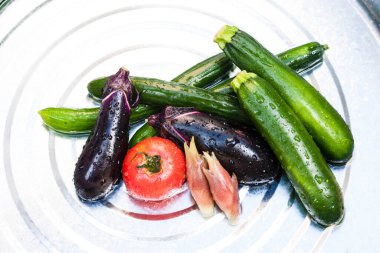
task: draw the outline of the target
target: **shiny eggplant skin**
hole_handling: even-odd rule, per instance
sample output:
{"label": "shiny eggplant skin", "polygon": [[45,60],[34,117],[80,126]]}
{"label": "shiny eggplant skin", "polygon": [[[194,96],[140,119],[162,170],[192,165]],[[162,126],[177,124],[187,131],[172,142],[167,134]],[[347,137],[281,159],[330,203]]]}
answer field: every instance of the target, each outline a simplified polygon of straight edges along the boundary
{"label": "shiny eggplant skin", "polygon": [[117,73],[109,78],[107,82],[95,128],[88,138],[76,165],[74,175],[74,183],[78,197],[85,201],[96,201],[105,197],[113,191],[121,177],[122,162],[128,148],[128,142],[129,120],[131,112],[131,107],[135,106],[138,102],[138,93],[133,86],[129,78],[129,72],[122,67]]}
{"label": "shiny eggplant skin", "polygon": [[214,152],[216,156],[224,168],[230,173],[235,173],[239,182],[243,184],[262,184],[273,180],[280,172],[280,167],[278,161],[269,147],[262,137],[257,133],[251,130],[240,130],[231,126],[228,122],[215,116],[197,111],[192,108],[180,107],[166,107],[162,112],[148,117],[148,123],[157,129],[162,137],[170,139],[183,148],[184,141],[188,143],[193,135],[197,146],[200,151],[205,151]]}

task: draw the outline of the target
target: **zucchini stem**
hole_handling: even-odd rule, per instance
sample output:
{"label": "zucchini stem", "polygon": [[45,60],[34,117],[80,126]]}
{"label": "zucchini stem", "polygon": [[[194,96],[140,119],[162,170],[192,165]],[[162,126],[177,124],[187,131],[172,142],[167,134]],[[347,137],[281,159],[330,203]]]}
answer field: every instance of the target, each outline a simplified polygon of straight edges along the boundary
{"label": "zucchini stem", "polygon": [[226,43],[231,43],[232,39],[232,38],[236,33],[238,31],[238,27],[226,25],[222,27],[216,35],[215,34],[214,40],[223,51],[224,48]]}

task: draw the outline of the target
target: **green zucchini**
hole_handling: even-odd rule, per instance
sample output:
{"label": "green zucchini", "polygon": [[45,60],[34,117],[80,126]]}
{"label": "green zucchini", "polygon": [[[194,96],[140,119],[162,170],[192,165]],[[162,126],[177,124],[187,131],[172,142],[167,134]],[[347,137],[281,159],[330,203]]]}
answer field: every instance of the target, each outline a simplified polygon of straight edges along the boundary
{"label": "green zucchini", "polygon": [[304,79],[273,55],[251,36],[235,27],[231,26],[224,26],[217,34],[214,40],[224,52],[240,69],[249,71],[257,74],[268,81],[280,94],[297,115],[308,130],[323,153],[328,160],[336,163],[345,162],[351,158],[354,146],[354,142],[352,134],[349,128],[343,119],[339,114],[317,90]]}
{"label": "green zucchini", "polygon": [[129,148],[130,148],[134,146],[141,141],[148,138],[155,136],[159,135],[158,134],[157,130],[153,128],[153,127],[146,123],[145,123],[136,131],[130,140],[128,144],[129,144]]}
{"label": "green zucchini", "polygon": [[343,219],[344,213],[344,206],[342,193],[334,175],[324,159],[320,151],[304,126],[293,111],[273,87],[265,80],[252,73],[248,73],[244,70],[233,80],[232,84],[233,88],[236,93],[241,106],[253,123],[256,128],[264,137],[276,155],[307,211],[315,221],[322,225],[327,226],[339,223]]}
{"label": "green zucchini", "polygon": [[[87,108],[77,109],[57,107],[50,107],[41,110],[38,112],[46,125],[50,128],[58,132],[66,134],[74,134],[89,133],[95,125],[99,111],[99,108]],[[140,122],[153,113],[157,112],[157,108],[150,106],[145,105],[141,105],[137,107],[132,109],[132,113],[130,117],[130,124],[132,125]]]}
{"label": "green zucchini", "polygon": [[[277,55],[280,60],[298,73],[301,74],[309,71],[313,69],[322,63],[324,51],[328,49],[328,45],[322,45],[317,42],[311,42],[288,50]],[[231,86],[231,83],[234,77],[233,77],[220,82],[209,89],[219,93],[229,94],[234,92]]]}

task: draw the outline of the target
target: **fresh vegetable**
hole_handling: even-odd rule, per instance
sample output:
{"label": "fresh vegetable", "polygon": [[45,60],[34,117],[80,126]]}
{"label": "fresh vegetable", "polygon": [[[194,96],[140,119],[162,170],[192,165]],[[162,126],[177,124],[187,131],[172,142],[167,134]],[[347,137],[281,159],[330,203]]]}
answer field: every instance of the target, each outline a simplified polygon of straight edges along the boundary
{"label": "fresh vegetable", "polygon": [[153,127],[146,123],[145,123],[138,129],[132,137],[129,142],[129,146],[130,148],[134,146],[138,143],[145,139],[158,135],[158,133]]}
{"label": "fresh vegetable", "polygon": [[77,194],[80,199],[87,201],[95,201],[105,197],[112,192],[121,177],[121,170],[122,160],[127,152],[128,144],[129,119],[131,112],[131,107],[133,107],[138,103],[139,97],[138,93],[133,86],[129,78],[129,72],[125,69],[121,68],[118,72],[107,80],[106,88],[104,92],[99,114],[95,128],[89,137],[76,164],[74,174],[74,183]]}
{"label": "fresh vegetable", "polygon": [[191,86],[198,87],[204,87],[215,82],[220,79],[228,75],[229,71],[233,69],[233,65],[230,59],[223,54],[225,53],[220,53],[213,56],[195,65],[189,69],[173,79],[171,81],[181,83]]}
{"label": "fresh vegetable", "polygon": [[97,118],[99,113],[99,108],[86,108],[80,109],[62,108],[58,108],[50,107],[41,110],[38,112],[43,120],[45,125],[54,130],[61,133],[75,134],[86,133],[90,132],[93,128],[96,123]]}
{"label": "fresh vegetable", "polygon": [[304,126],[293,111],[273,87],[272,85],[255,74],[243,71],[236,77],[232,83],[233,88],[237,95],[240,103],[242,107],[257,128],[266,140],[279,160],[288,177],[305,207],[311,216],[320,224],[326,226],[339,223],[342,219],[344,215],[344,208],[342,192],[334,176],[316,145]]}
{"label": "fresh vegetable", "polygon": [[204,157],[199,154],[195,144],[194,137],[192,137],[190,143],[190,148],[185,141],[184,146],[186,161],[186,176],[188,185],[191,193],[203,217],[210,217],[214,215],[214,202],[206,176],[204,174],[203,170],[207,168],[207,163],[204,158]]}
{"label": "fresh vegetable", "polygon": [[204,152],[204,156],[208,164],[208,169],[203,168],[204,175],[205,175],[208,181],[213,198],[220,209],[224,212],[228,219],[231,225],[237,225],[240,212],[240,206],[238,188],[238,182],[235,174],[232,174],[232,178],[219,162],[214,153],[210,156],[208,153]]}
{"label": "fresh vegetable", "polygon": [[297,115],[308,130],[326,158],[330,161],[335,162],[345,162],[351,158],[353,152],[354,144],[353,137],[347,125],[339,114],[317,90],[304,79],[273,55],[251,36],[235,27],[226,25],[217,34],[214,40],[224,52],[240,69],[254,72],[269,82],[279,92],[281,96]]}
{"label": "fresh vegetable", "polygon": [[328,50],[328,45],[322,45],[317,42],[311,42],[304,44],[288,50],[284,52],[277,55],[278,59],[283,63],[292,69],[296,72],[300,74],[312,70],[316,66],[322,63],[324,51]]}
{"label": "fresh vegetable", "polygon": [[243,111],[242,111],[236,98],[228,95],[216,93],[200,88],[193,87],[173,82],[169,82],[151,78],[132,77],[132,80],[136,88],[141,94],[141,103],[150,104],[158,106],[167,106],[165,105],[194,107],[201,111],[208,112],[234,121],[239,123],[246,124],[250,122]]}
{"label": "fresh vegetable", "polygon": [[[96,123],[99,112],[99,108],[90,108],[76,109],[57,107],[51,107],[40,110],[39,113],[43,120],[45,125],[54,130],[61,133],[70,134],[74,134],[89,133],[94,127]],[[154,107],[146,105],[140,105],[132,109],[132,112],[130,116],[130,125],[140,122],[150,115],[157,112],[157,109]]]}
{"label": "fresh vegetable", "polygon": [[232,80],[236,77],[233,77],[226,79],[209,88],[209,90],[217,93],[228,94],[234,94],[233,90],[231,86],[231,84]]}
{"label": "fresh vegetable", "polygon": [[156,201],[162,200],[170,197],[179,192],[180,189],[185,179],[186,167],[184,154],[182,152],[174,143],[169,140],[159,137],[151,137],[140,142],[128,151],[123,163],[123,179],[129,195],[137,199]]}
{"label": "fresh vegetable", "polygon": [[148,117],[148,123],[154,127],[159,131],[160,136],[170,139],[175,142],[181,147],[186,143],[189,143],[192,136],[194,136],[197,147],[202,151],[207,151],[214,152],[222,165],[225,168],[231,173],[235,173],[240,183],[249,184],[261,184],[273,180],[280,170],[278,162],[271,150],[260,135],[251,130],[250,131],[237,129],[233,127],[224,120],[208,114],[200,112],[191,108],[166,107],[162,112]]}
{"label": "fresh vegetable", "polygon": [[[300,74],[312,70],[316,66],[322,63],[324,51],[328,49],[328,45],[322,45],[317,42],[311,42],[288,50],[284,52],[277,55],[277,56],[283,63],[287,65],[295,71]],[[233,90],[231,86],[231,83],[234,77],[227,79],[210,88],[211,91],[227,94],[233,93]]]}

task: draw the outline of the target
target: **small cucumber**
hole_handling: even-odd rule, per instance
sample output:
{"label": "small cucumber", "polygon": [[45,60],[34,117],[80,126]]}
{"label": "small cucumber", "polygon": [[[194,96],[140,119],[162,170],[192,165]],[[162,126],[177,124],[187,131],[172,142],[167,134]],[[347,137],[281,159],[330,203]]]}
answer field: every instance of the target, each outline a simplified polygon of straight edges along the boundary
{"label": "small cucumber", "polygon": [[157,130],[156,130],[151,126],[149,124],[145,123],[138,129],[132,137],[129,142],[129,148],[133,147],[134,146],[143,140],[154,136],[157,136],[158,134]]}
{"label": "small cucumber", "polygon": [[199,87],[204,87],[207,85],[214,83],[219,80],[228,75],[229,71],[233,69],[233,65],[230,59],[226,57],[224,53],[220,53],[213,56],[195,65],[178,76],[171,80],[175,82],[186,84],[190,86]]}
{"label": "small cucumber", "polygon": [[[55,131],[66,134],[73,134],[90,133],[94,126],[95,126],[99,111],[99,108],[87,108],[77,109],[57,107],[50,107],[41,110],[38,112],[43,120],[44,124]],[[140,122],[153,113],[157,112],[157,108],[150,106],[144,105],[140,105],[132,109],[132,113],[130,117],[130,124],[132,125]]]}
{"label": "small cucumber", "polygon": [[345,162],[351,158],[354,146],[354,142],[352,134],[348,126],[340,115],[316,89],[284,63],[266,49],[251,36],[235,27],[226,25],[217,34],[214,40],[224,52],[240,69],[249,71],[257,74],[269,82],[280,94],[297,115],[308,130],[323,153],[328,160],[336,163]]}
{"label": "small cucumber", "polygon": [[38,112],[43,120],[45,125],[54,130],[61,133],[70,134],[74,134],[87,133],[91,131],[95,125],[97,117],[99,112],[99,108],[84,108],[80,109],[64,108],[50,107],[38,111]]}
{"label": "small cucumber", "polygon": [[193,107],[200,111],[211,113],[235,122],[245,124],[250,123],[244,112],[242,111],[236,98],[229,95],[217,93],[200,88],[195,87],[173,82],[169,82],[153,78],[137,77],[132,77],[133,84],[140,93],[142,103],[158,106],[169,106],[167,105],[182,107]]}
{"label": "small cucumber", "polygon": [[242,107],[255,126],[266,140],[276,155],[306,209],[316,222],[322,225],[327,226],[339,223],[342,219],[344,215],[344,206],[342,193],[333,173],[330,169],[320,151],[304,126],[292,110],[273,87],[268,82],[254,74],[243,71],[233,80],[232,85]]}
{"label": "small cucumber", "polygon": [[277,55],[277,56],[281,61],[292,69],[299,74],[307,72],[311,70],[316,66],[322,63],[324,51],[328,50],[328,45],[322,45],[317,42],[310,42],[288,50],[284,52]]}
{"label": "small cucumber", "polygon": [[[304,44],[288,50],[277,55],[280,60],[298,73],[301,74],[310,71],[322,63],[324,51],[328,49],[328,45],[322,45],[317,42],[311,42]],[[211,91],[227,94],[233,93],[233,90],[231,86],[231,83],[234,77],[225,80],[217,84],[210,88]]]}

